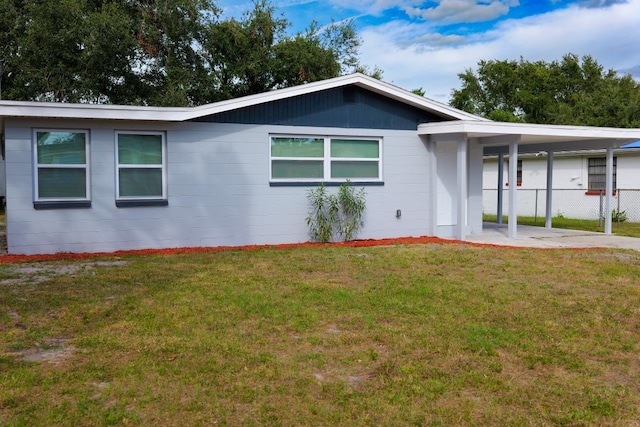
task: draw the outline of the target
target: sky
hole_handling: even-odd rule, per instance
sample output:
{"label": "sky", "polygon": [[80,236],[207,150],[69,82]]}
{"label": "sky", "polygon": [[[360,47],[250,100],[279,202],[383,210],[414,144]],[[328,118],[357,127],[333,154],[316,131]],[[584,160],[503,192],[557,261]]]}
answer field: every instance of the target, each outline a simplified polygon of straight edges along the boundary
{"label": "sky", "polygon": [[[640,81],[640,0],[443,0],[427,1],[405,0],[270,0],[271,4],[292,24],[291,33],[302,31],[314,20],[321,26],[331,22],[352,19],[362,42],[359,61],[371,69],[377,65],[383,72],[383,80],[408,90],[422,88],[428,98],[447,103],[453,89],[461,88],[458,74],[468,69],[475,69],[479,60],[492,60],[561,61],[564,54],[590,55],[606,69],[613,69],[622,74],[630,74]],[[216,3],[224,10],[223,17],[240,17],[242,12],[252,8],[252,2],[245,0],[220,0]]]}

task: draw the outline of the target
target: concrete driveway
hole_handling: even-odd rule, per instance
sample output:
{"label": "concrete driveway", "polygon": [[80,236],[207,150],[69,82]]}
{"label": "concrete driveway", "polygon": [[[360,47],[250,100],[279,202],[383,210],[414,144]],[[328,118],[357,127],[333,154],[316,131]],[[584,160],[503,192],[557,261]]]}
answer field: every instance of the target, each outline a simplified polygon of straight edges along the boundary
{"label": "concrete driveway", "polygon": [[636,238],[612,235],[606,235],[602,233],[573,230],[527,226],[517,226],[517,239],[508,239],[507,234],[507,224],[483,223],[483,234],[467,236],[467,241],[478,243],[509,246],[541,248],[608,248],[629,249],[640,251],[640,238]]}

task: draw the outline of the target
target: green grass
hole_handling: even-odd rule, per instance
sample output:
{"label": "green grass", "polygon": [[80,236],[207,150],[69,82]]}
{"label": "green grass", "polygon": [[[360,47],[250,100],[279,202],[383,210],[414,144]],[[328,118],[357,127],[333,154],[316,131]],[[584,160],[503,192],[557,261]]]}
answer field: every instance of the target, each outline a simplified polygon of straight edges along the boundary
{"label": "green grass", "polygon": [[544,425],[633,425],[640,417],[640,253],[627,251],[517,250],[451,244],[352,248],[329,247],[288,250],[269,249],[166,256],[135,256],[113,259],[0,265],[0,426],[143,425],[359,425],[382,426],[427,425],[539,426]]}
{"label": "green grass", "polygon": [[[552,217],[552,227],[556,228],[600,232],[604,232],[604,222],[600,226],[597,220],[576,219],[560,217]],[[622,222],[618,223],[614,221],[612,224],[612,232],[617,235],[633,237],[640,237],[640,223]],[[538,226],[545,227],[545,217],[536,217],[518,216],[518,224],[523,225]],[[497,215],[483,214],[483,220],[487,222],[496,222]],[[503,215],[503,223],[508,223],[508,217]]]}

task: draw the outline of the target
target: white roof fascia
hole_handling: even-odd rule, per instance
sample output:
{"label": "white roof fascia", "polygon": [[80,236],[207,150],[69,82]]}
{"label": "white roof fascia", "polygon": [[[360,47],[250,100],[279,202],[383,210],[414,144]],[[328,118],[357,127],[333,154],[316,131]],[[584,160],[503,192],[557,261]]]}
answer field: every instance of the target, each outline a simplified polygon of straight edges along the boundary
{"label": "white roof fascia", "polygon": [[640,129],[631,129],[579,126],[549,125],[521,123],[461,120],[457,121],[428,123],[419,125],[418,130],[419,135],[437,135],[463,133],[469,137],[486,138],[487,143],[491,144],[491,137],[510,135],[519,135],[523,143],[529,142],[536,143],[545,142],[545,137],[556,142],[586,140],[611,140],[617,142],[635,141],[640,139]]}
{"label": "white roof fascia", "polygon": [[243,97],[206,105],[195,107],[189,119],[200,117],[278,100],[345,86],[352,84],[420,109],[430,111],[448,118],[462,120],[488,120],[419,95],[360,73],[352,74],[301,85]]}
{"label": "white roof fascia", "polygon": [[143,106],[129,106],[105,104],[82,104],[38,102],[0,101],[0,117],[59,118],[82,119],[140,120],[149,121],[183,121],[182,117],[192,108],[153,107]]}
{"label": "white roof fascia", "polygon": [[52,118],[98,119],[157,121],[183,121],[251,106],[349,85],[353,84],[406,104],[452,119],[475,121],[486,121],[488,120],[468,113],[362,74],[357,73],[330,79],[238,98],[200,106],[183,108],[169,107],[129,106],[104,104],[79,104],[35,102],[0,101],[0,117],[29,117]]}

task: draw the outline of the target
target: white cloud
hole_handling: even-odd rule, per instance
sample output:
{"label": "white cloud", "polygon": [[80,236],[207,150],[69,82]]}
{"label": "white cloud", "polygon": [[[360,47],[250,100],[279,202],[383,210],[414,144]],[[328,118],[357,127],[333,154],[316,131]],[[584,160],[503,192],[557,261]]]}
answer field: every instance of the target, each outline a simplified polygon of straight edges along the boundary
{"label": "white cloud", "polygon": [[444,35],[437,33],[431,33],[415,37],[412,39],[407,41],[405,45],[415,44],[416,45],[422,45],[424,49],[430,50],[431,49],[436,49],[442,46],[452,46],[459,45],[464,43],[468,40],[467,37],[462,36],[458,35]]}
{"label": "white cloud", "polygon": [[[478,22],[493,20],[509,12],[510,8],[519,5],[519,0],[440,0],[427,2],[416,0],[329,0],[329,3],[341,9],[349,9],[372,15],[377,15],[384,11],[396,8],[403,11],[410,17],[441,23]],[[590,1],[615,1],[613,0],[586,0]],[[429,6],[435,2],[436,6]]]}
{"label": "white cloud", "polygon": [[574,6],[527,18],[503,21],[492,30],[470,36],[467,44],[451,45],[442,42],[442,36],[436,33],[427,25],[396,21],[379,26],[359,29],[364,42],[362,48],[362,63],[372,66],[376,65],[384,71],[383,79],[410,90],[421,86],[429,97],[444,102],[448,101],[452,89],[460,87],[457,75],[468,68],[474,68],[479,60],[525,59],[531,61],[543,60],[548,62],[561,59],[564,54],[591,55],[606,69],[633,70],[640,65],[640,51],[636,42],[640,39],[640,0],[631,0],[626,3],[620,3],[604,8],[597,9]]}
{"label": "white cloud", "polygon": [[340,9],[346,9],[359,11],[359,12],[373,15],[377,15],[386,10],[396,8],[402,8],[410,6],[415,2],[411,0],[328,0],[328,3]]}
{"label": "white cloud", "polygon": [[584,7],[595,8],[606,7],[614,4],[625,3],[629,0],[581,0],[577,3]]}
{"label": "white cloud", "polygon": [[420,17],[426,20],[442,23],[477,22],[490,21],[508,13],[511,7],[519,4],[517,0],[513,1],[498,0],[488,1],[462,0],[441,0],[438,6],[425,9],[418,7],[408,7],[404,9],[410,17]]}

